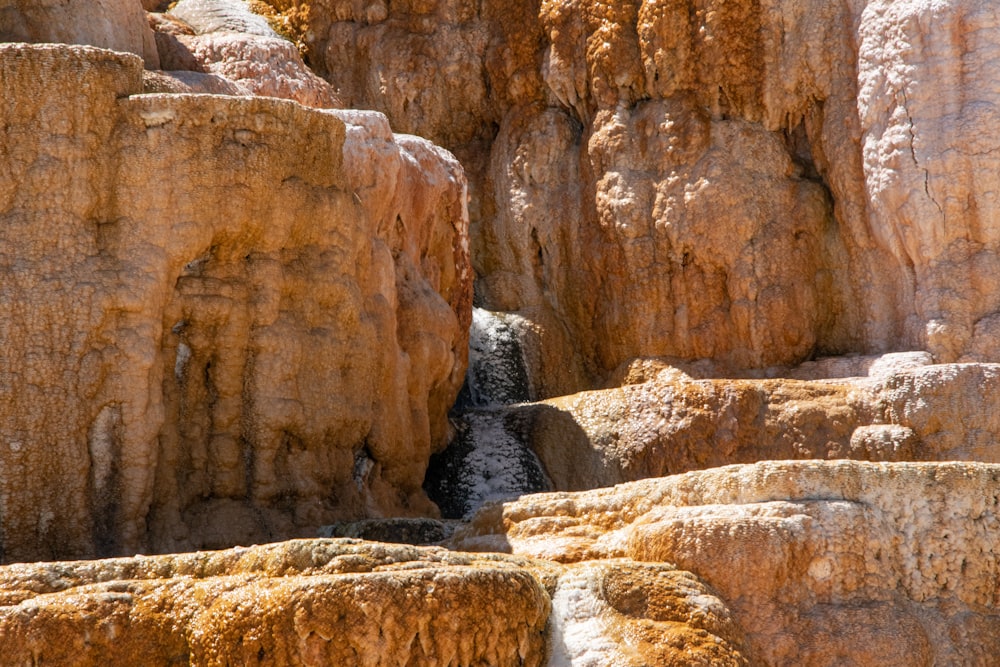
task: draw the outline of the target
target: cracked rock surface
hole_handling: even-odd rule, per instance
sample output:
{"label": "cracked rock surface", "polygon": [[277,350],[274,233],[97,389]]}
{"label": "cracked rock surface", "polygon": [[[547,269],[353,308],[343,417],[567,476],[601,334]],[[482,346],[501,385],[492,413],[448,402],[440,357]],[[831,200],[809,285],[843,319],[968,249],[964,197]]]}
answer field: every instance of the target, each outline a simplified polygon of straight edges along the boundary
{"label": "cracked rock surface", "polygon": [[735,621],[746,633],[750,654],[766,665],[873,665],[988,664],[1000,646],[997,589],[1000,567],[996,546],[1000,533],[997,465],[968,463],[885,463],[804,461],[733,466],[576,493],[540,494],[485,508],[449,542],[454,548],[494,550],[569,563],[624,557],[640,562],[668,562],[702,579],[728,605]]}

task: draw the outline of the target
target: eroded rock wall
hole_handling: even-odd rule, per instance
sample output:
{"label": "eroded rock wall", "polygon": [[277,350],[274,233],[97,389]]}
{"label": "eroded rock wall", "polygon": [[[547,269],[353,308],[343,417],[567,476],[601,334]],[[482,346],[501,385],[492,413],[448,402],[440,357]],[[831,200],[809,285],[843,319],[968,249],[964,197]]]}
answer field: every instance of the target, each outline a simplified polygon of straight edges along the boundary
{"label": "eroded rock wall", "polygon": [[299,534],[336,518],[435,512],[420,487],[429,455],[447,441],[446,413],[459,389],[466,364],[471,294],[464,175],[453,157],[417,138],[395,137],[379,115],[318,112],[279,99],[143,94],[141,60],[88,47],[1,45],[0,78],[6,91],[0,104],[0,203],[2,266],[0,445],[0,544],[7,561],[233,544]]}
{"label": "eroded rock wall", "polygon": [[311,59],[349,105],[383,110],[397,128],[424,135],[454,150],[471,174],[474,264],[481,304],[492,310],[518,312],[544,331],[541,395],[552,396],[590,387],[631,357],[660,355],[716,359],[731,369],[797,363],[816,354],[928,348],[938,361],[993,360],[997,245],[989,211],[996,206],[992,162],[995,87],[987,80],[997,16],[982,0],[838,3],[785,0],[770,3],[717,1],[580,3],[573,0],[507,3],[434,2],[376,3],[321,0],[312,3]]}

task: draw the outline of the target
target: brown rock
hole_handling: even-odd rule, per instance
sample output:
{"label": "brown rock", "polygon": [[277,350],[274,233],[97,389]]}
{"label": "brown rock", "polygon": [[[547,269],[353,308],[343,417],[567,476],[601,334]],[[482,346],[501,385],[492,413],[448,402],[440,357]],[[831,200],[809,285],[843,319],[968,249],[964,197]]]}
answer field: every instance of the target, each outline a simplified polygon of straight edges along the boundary
{"label": "brown rock", "polygon": [[552,598],[552,609],[549,665],[584,664],[622,667],[711,665],[734,667],[754,664],[742,629],[733,619],[730,611],[709,587],[692,574],[664,564],[638,563],[624,559],[574,564],[560,574]]}
{"label": "brown rock", "polygon": [[0,634],[4,639],[4,662],[11,664],[34,661],[46,664],[103,665],[113,664],[256,665],[416,665],[487,664],[500,666],[544,665],[546,622],[551,604],[544,588],[519,559],[482,558],[426,549],[419,550],[339,541],[301,541],[223,552],[0,568]]}
{"label": "brown rock", "polygon": [[0,164],[0,270],[3,274],[0,322],[0,507],[3,555],[8,560],[228,545],[303,533],[338,520],[385,514],[409,515],[435,512],[420,486],[429,455],[447,441],[447,413],[464,376],[471,294],[464,176],[451,155],[416,138],[395,138],[377,115],[323,113],[281,100],[140,94],[142,70],[138,58],[89,48],[0,46],[0,74],[6,93],[0,102],[0,142],[10,153]]}
{"label": "brown rock", "polygon": [[123,52],[133,53],[142,57],[148,69],[159,69],[159,60],[152,32],[148,26],[143,2],[139,0],[93,0],[86,2],[63,2],[59,0],[0,0],[0,42],[61,43],[90,45]]}
{"label": "brown rock", "polygon": [[[623,386],[566,396],[535,403],[490,408],[491,424],[511,424],[504,432],[535,452],[554,490],[579,490],[737,463],[784,459],[843,458],[879,461],[919,461],[958,460],[1000,463],[1000,430],[995,401],[1000,368],[992,364],[927,365],[928,354],[916,354],[824,359],[794,368],[773,368],[760,371],[757,378],[699,379],[704,372],[711,377],[719,370],[713,363],[671,365],[668,360],[639,360],[615,374]],[[496,436],[489,428],[467,436],[478,442]],[[805,379],[834,374],[847,378]]]}
{"label": "brown rock", "polygon": [[667,565],[622,560],[566,566],[495,554],[486,556],[345,540],[302,540],[226,551],[95,561],[7,566],[0,568],[0,630],[5,640],[5,660],[86,665],[124,664],[257,665],[307,664],[370,665],[498,665],[537,666],[585,662],[604,665],[752,665],[744,634],[718,596],[697,577]]}
{"label": "brown rock", "polygon": [[701,578],[716,591],[746,634],[751,652],[767,665],[887,664],[986,664],[1000,645],[996,545],[1000,538],[996,514],[999,467],[987,464],[822,462],[764,462],[642,481],[589,492],[537,495],[482,510],[468,529],[458,531],[451,542],[458,548],[486,548],[569,562],[626,556],[638,561],[669,562]]}
{"label": "brown rock", "polygon": [[252,12],[248,4],[234,0],[183,0],[171,8],[169,13],[153,21],[162,69],[202,72],[226,78],[250,94],[291,99],[307,106],[322,108],[341,108],[343,104],[331,86],[310,71],[303,61],[297,46],[274,31],[264,17]]}
{"label": "brown rock", "polygon": [[[542,367],[570,367],[536,381],[546,397],[598,386],[614,368],[636,356],[710,357],[729,370],[800,362],[814,355],[926,348],[940,361],[994,360],[998,325],[996,242],[987,224],[996,189],[979,176],[995,172],[989,131],[994,87],[981,80],[993,58],[992,15],[976,0],[941,7],[921,0],[842,4],[799,0],[768,4],[711,0],[588,3],[554,0],[539,3],[449,2],[366,3],[323,0],[312,2],[310,44],[317,66],[351,105],[382,110],[397,128],[432,138],[457,153],[470,174],[474,257],[482,306],[519,314],[540,332]],[[950,26],[949,39],[927,37],[930,24]]]}

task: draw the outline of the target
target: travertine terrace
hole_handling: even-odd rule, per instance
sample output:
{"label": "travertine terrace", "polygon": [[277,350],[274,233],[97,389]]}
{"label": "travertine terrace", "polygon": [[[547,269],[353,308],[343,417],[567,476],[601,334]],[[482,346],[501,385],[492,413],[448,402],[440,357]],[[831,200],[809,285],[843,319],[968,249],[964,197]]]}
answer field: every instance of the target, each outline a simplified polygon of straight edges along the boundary
{"label": "travertine terrace", "polygon": [[[1,665],[384,665],[534,667],[995,665],[1000,659],[1000,77],[1000,9],[987,0],[0,0],[0,643]],[[320,533],[426,541],[421,545],[315,537]]]}

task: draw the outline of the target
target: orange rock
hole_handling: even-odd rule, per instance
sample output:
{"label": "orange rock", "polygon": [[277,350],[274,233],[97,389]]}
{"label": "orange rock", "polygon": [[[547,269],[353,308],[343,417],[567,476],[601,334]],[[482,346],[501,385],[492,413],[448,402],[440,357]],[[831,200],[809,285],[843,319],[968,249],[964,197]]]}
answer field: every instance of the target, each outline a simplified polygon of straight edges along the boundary
{"label": "orange rock", "polygon": [[320,113],[283,100],[142,94],[140,59],[87,47],[2,45],[0,75],[7,93],[0,102],[0,143],[10,151],[0,165],[0,273],[9,277],[2,282],[0,416],[0,506],[6,560],[226,545],[305,533],[337,520],[377,514],[426,514],[435,512],[420,486],[429,455],[447,442],[447,412],[460,387],[466,363],[471,294],[464,176],[455,158],[417,138],[395,138],[378,115]]}

